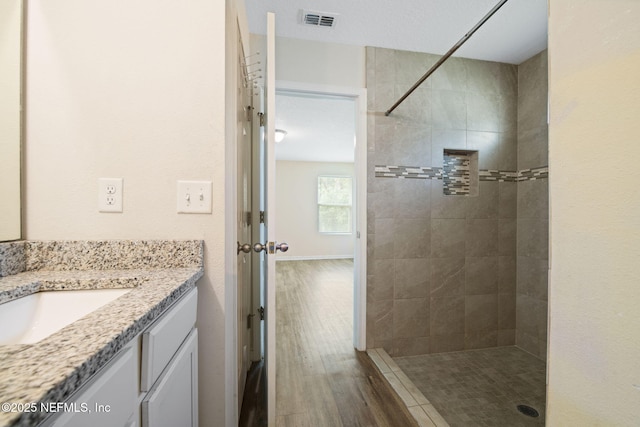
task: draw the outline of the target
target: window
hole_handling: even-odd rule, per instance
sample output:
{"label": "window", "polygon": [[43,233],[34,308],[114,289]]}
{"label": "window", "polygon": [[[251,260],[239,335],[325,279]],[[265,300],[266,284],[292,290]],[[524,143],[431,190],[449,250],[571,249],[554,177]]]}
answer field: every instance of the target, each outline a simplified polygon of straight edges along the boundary
{"label": "window", "polygon": [[350,234],[352,231],[352,178],[347,176],[318,176],[318,224],[320,233],[339,233]]}

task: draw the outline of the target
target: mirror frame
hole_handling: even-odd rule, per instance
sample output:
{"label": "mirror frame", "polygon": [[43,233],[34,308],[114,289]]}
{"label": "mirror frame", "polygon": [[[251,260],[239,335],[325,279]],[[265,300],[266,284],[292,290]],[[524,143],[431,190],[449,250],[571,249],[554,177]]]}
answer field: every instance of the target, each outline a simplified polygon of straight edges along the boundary
{"label": "mirror frame", "polygon": [[[13,223],[6,231],[7,234],[0,235],[0,242],[21,240],[24,235],[24,165],[24,147],[25,125],[25,96],[26,44],[26,0],[15,0],[19,5],[19,10],[18,37],[19,41],[18,76],[18,115],[18,136],[17,141],[18,145],[17,156],[18,172],[17,205],[17,224]],[[15,197],[14,193],[10,190],[8,197]]]}

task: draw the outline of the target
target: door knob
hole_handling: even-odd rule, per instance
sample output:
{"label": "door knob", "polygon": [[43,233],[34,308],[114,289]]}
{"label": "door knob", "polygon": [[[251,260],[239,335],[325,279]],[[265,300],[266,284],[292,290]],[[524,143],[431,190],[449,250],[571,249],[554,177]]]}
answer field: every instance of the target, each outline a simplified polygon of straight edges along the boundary
{"label": "door knob", "polygon": [[281,250],[279,251],[284,252],[288,251],[289,247],[290,246],[286,243],[280,243],[276,245],[276,250]]}
{"label": "door knob", "polygon": [[241,252],[246,253],[250,253],[251,249],[251,245],[249,244],[242,244],[242,245],[238,242],[237,241],[238,246],[237,247],[237,254],[239,254]]}
{"label": "door knob", "polygon": [[274,242],[268,242],[264,244],[258,243],[253,245],[254,252],[259,252],[264,251],[270,254],[275,254],[279,250],[282,252],[286,252],[289,248],[288,243],[281,243],[277,244]]}

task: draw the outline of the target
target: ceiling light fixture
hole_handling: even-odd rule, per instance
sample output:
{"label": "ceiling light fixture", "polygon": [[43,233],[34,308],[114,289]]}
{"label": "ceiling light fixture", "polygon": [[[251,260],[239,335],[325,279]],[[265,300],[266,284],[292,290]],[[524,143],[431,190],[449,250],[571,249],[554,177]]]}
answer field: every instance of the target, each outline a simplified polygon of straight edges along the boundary
{"label": "ceiling light fixture", "polygon": [[287,132],[283,130],[279,129],[275,129],[275,142],[278,143],[282,141],[287,134]]}

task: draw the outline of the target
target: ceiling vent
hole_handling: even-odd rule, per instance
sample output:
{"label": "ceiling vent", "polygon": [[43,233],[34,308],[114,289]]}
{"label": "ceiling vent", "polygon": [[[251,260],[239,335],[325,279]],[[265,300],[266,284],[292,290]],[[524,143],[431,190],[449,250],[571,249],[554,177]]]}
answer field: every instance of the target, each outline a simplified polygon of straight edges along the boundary
{"label": "ceiling vent", "polygon": [[321,12],[314,11],[302,10],[302,24],[307,25],[319,27],[331,28],[335,28],[336,20],[338,15],[336,14]]}

